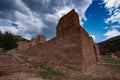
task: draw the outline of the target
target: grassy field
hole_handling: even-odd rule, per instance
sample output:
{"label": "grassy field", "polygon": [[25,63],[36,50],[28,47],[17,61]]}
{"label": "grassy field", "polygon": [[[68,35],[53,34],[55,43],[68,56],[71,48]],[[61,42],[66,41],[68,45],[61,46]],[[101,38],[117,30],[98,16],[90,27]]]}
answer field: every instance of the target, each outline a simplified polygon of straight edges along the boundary
{"label": "grassy field", "polygon": [[112,71],[120,74],[120,59],[116,59],[108,58],[109,59],[105,59],[106,64],[107,63],[111,63],[108,65],[107,66],[111,68]]}
{"label": "grassy field", "polygon": [[34,71],[31,72],[33,73],[37,76],[35,77],[40,77],[44,79],[53,80],[60,80],[64,78],[65,78],[65,76],[62,72],[54,70],[53,68],[46,66],[39,62],[33,61],[29,61],[27,57],[22,56],[18,57],[20,58],[26,62],[30,64],[34,67]]}
{"label": "grassy field", "polygon": [[109,58],[105,59],[105,62],[110,63],[116,64],[120,64],[120,59],[116,59]]}

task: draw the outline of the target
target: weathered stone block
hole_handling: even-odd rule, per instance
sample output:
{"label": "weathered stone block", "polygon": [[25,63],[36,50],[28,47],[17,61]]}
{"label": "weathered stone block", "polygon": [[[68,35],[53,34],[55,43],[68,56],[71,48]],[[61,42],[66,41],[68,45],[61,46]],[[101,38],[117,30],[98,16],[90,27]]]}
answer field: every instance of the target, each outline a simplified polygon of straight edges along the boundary
{"label": "weathered stone block", "polygon": [[43,35],[38,35],[36,39],[36,44],[42,43],[46,42],[46,37]]}

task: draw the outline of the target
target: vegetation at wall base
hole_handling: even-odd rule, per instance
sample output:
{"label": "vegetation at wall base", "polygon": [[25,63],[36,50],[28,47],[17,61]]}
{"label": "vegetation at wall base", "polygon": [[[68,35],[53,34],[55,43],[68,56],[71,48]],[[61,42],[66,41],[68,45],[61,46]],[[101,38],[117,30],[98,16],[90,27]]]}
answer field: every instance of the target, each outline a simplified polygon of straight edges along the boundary
{"label": "vegetation at wall base", "polygon": [[58,71],[56,71],[49,67],[44,67],[40,69],[41,70],[36,71],[36,75],[42,77],[44,79],[53,79],[51,80],[56,79],[64,78],[64,74]]}

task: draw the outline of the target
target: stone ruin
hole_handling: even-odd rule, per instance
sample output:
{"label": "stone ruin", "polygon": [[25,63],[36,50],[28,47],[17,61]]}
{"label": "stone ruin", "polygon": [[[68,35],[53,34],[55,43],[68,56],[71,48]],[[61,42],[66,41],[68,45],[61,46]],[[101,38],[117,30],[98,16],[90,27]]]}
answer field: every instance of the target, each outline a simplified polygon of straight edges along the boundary
{"label": "stone ruin", "polygon": [[33,38],[31,39],[31,43],[30,47],[31,47],[38,44],[46,42],[46,37],[43,35],[38,35],[37,38]]}
{"label": "stone ruin", "polygon": [[76,11],[74,9],[69,12],[69,13],[65,15],[60,19],[56,28],[56,37],[55,37],[50,40],[46,41],[46,37],[42,35],[39,35],[35,40],[33,37],[31,44],[31,46],[24,52],[25,54],[30,56],[34,56],[38,57],[39,61],[44,64],[52,67],[57,70],[63,71],[65,72],[69,71],[84,72],[89,72],[94,69],[94,67],[100,59],[100,56],[99,49],[98,45],[94,43],[92,37],[89,36],[89,35],[83,28],[80,24],[79,17]]}

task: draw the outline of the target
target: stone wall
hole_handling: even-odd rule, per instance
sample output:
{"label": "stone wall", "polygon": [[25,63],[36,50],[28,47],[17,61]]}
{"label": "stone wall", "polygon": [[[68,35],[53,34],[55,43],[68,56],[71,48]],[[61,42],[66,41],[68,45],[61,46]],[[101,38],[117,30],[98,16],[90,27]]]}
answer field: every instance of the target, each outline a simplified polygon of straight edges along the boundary
{"label": "stone wall", "polygon": [[86,72],[91,72],[91,69],[93,71],[97,62],[100,61],[100,56],[99,49],[98,45],[93,42],[93,38],[89,36],[89,35],[81,26],[80,28],[80,33],[81,37],[79,38],[81,38],[80,42],[81,42],[82,49],[83,59],[83,71]]}
{"label": "stone wall", "polygon": [[25,50],[29,48],[30,42],[25,41],[22,41],[18,42],[18,45],[17,50]]}
{"label": "stone wall", "polygon": [[70,36],[71,35],[72,36],[76,34],[79,34],[80,33],[79,29],[80,27],[78,14],[74,11],[76,10],[72,10],[72,11],[65,15],[60,19],[56,28],[57,33],[56,34],[57,39],[63,39]]}
{"label": "stone wall", "polygon": [[53,68],[61,71],[65,71],[65,72],[73,70],[73,71],[78,72],[86,72],[91,70],[92,68],[92,66],[96,65],[100,58],[98,46],[94,43],[92,38],[88,36],[90,35],[83,29],[79,23],[79,17],[75,10],[72,10],[72,11],[62,17],[58,23],[58,24],[56,28],[57,32],[56,37],[51,39],[52,40],[46,41],[46,40],[45,36],[38,36],[35,42],[37,43],[34,43],[38,45],[31,47],[25,51],[25,54],[30,56],[34,56],[38,57],[39,61],[44,64],[53,67]]}
{"label": "stone wall", "polygon": [[38,35],[36,39],[36,44],[42,43],[46,42],[46,37],[43,35]]}
{"label": "stone wall", "polygon": [[33,47],[36,43],[36,38],[32,38],[31,41],[30,47]]}

